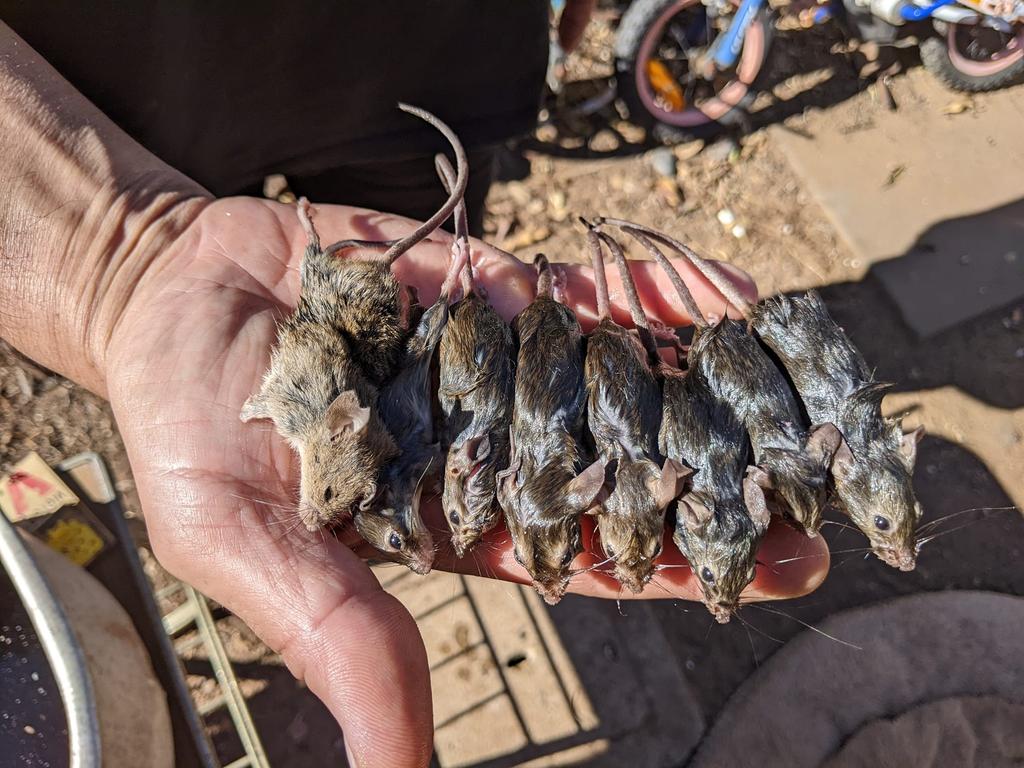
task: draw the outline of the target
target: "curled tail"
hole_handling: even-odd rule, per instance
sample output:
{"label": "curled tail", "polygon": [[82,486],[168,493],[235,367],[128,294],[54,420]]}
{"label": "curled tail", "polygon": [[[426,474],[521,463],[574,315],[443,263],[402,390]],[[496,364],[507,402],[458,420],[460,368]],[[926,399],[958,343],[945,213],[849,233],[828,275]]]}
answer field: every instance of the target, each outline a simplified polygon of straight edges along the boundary
{"label": "curled tail", "polygon": [[429,219],[404,238],[388,241],[345,240],[327,247],[323,252],[328,256],[349,248],[364,248],[383,252],[381,259],[389,265],[439,227],[444,221],[450,217],[464,196],[468,180],[468,161],[462,144],[450,127],[430,112],[404,103],[398,103],[399,109],[420,118],[438,130],[450,143],[456,158],[457,174],[454,184],[444,205]]}
{"label": "curled tail", "polygon": [[400,256],[431,233],[452,214],[464,197],[468,181],[468,161],[463,147],[457,136],[448,125],[426,110],[399,102],[399,109],[422,119],[439,131],[448,140],[455,154],[457,170],[457,177],[446,202],[436,213],[413,232],[390,247],[384,255],[384,260],[390,264]]}

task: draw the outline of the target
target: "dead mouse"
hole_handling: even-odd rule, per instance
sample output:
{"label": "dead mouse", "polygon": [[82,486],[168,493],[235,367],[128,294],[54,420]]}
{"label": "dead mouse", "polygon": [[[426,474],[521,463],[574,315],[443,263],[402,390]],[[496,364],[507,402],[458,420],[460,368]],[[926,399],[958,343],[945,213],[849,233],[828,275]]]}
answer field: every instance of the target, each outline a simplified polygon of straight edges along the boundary
{"label": "dead mouse", "polygon": [[834,423],[842,438],[832,460],[831,472],[837,498],[849,517],[868,538],[873,551],[884,562],[905,571],[913,570],[917,558],[916,529],[923,512],[913,492],[912,477],[917,445],[924,433],[923,427],[904,435],[900,420],[883,418],[880,404],[887,386],[876,382],[868,366],[843,330],[834,322],[817,293],[811,292],[797,298],[775,297],[751,306],[713,263],[705,261],[682,244],[662,234],[661,241],[690,260],[725,297],[744,314],[765,345],[775,354],[789,375],[813,423]]}
{"label": "dead mouse", "polygon": [[[392,376],[408,333],[409,295],[391,274],[390,263],[430,233],[451,214],[464,193],[467,179],[465,156],[453,132],[433,115],[414,107],[399,105],[403,110],[421,118],[440,130],[455,147],[460,172],[455,187],[442,209],[408,236],[389,244],[342,241],[323,249],[309,216],[309,203],[302,199],[297,210],[308,240],[301,267],[299,300],[295,311],[283,323],[259,392],[247,399],[241,413],[242,421],[269,417],[301,457],[300,516],[309,529],[346,523],[358,507],[368,508],[377,495],[380,467],[398,454],[396,445],[376,413],[378,386]],[[342,250],[360,245],[387,251],[382,256],[365,259],[335,257]]]}
{"label": "dead mouse", "polygon": [[[511,329],[490,305],[481,286],[475,284],[471,259],[467,257],[462,276],[463,298],[453,308],[439,346],[439,399],[445,422],[447,450],[442,501],[445,516],[452,533],[453,548],[459,557],[464,556],[483,534],[492,529],[502,516],[496,497],[496,471],[508,465],[509,427],[512,418],[514,391],[514,346]],[[468,254],[468,231],[463,204],[456,211],[456,239],[465,242]],[[443,156],[438,157],[439,170],[448,185],[454,183],[454,174]]]}
{"label": "dead mouse", "polygon": [[571,563],[582,550],[579,516],[592,508],[605,482],[605,463],[599,459],[583,469],[581,443],[586,395],[583,382],[583,338],[574,312],[554,298],[555,289],[551,266],[542,254],[534,262],[538,274],[536,298],[515,319],[514,328],[519,344],[515,381],[514,413],[510,433],[510,465],[498,473],[498,496],[514,546],[514,556],[532,578],[535,587],[549,605],[560,601],[572,576]]}
{"label": "dead mouse", "polygon": [[616,579],[631,592],[640,593],[654,573],[655,559],[661,554],[666,507],[678,497],[691,470],[674,459],[664,459],[656,444],[661,420],[661,393],[647,353],[636,332],[625,329],[612,319],[601,241],[612,251],[636,326],[646,327],[644,313],[621,246],[605,234],[599,234],[587,221],[581,220],[588,228],[588,245],[592,258],[599,323],[587,338],[584,377],[588,400],[588,424],[599,458],[615,467],[612,487],[606,498],[593,508],[604,552],[613,560]]}
{"label": "dead mouse", "polygon": [[[751,474],[762,486],[778,494],[794,521],[810,536],[817,536],[827,498],[829,466],[841,440],[840,432],[830,422],[808,428],[789,382],[755,337],[748,332],[745,324],[725,317],[711,326],[697,308],[690,309],[698,333],[702,336],[703,352],[696,361],[702,366],[702,374],[713,394],[731,406],[749,434],[757,470]],[[651,231],[627,225],[624,230],[637,240],[669,274],[675,285],[682,282],[673,265],[645,233]]]}
{"label": "dead mouse", "polygon": [[399,108],[424,120],[443,134],[455,152],[458,174],[450,194],[444,205],[429,219],[404,238],[392,241],[344,240],[328,246],[324,252],[328,257],[352,249],[378,251],[360,256],[348,255],[328,264],[333,268],[338,286],[337,299],[340,309],[334,322],[350,342],[354,359],[378,387],[395,375],[412,323],[410,312],[412,300],[408,289],[400,284],[391,271],[391,265],[403,254],[437,229],[452,213],[465,193],[468,164],[463,148],[454,132],[437,117],[424,110],[400,103]]}
{"label": "dead mouse", "polygon": [[[355,526],[360,535],[379,550],[390,554],[419,574],[427,574],[431,569],[435,552],[432,537],[420,514],[420,502],[424,484],[432,484],[442,467],[442,450],[435,422],[432,386],[433,361],[448,321],[450,302],[470,257],[468,237],[464,235],[453,240],[451,264],[436,301],[422,312],[415,331],[408,340],[395,377],[381,389],[378,406],[383,422],[397,443],[399,454],[383,468],[381,479],[382,492],[379,506],[359,510],[355,515]],[[439,155],[438,168],[446,187],[454,189],[456,175],[444,157]],[[460,201],[456,216],[463,205]]]}
{"label": "dead mouse", "polygon": [[751,308],[751,322],[764,342],[777,355],[791,377],[812,420],[834,422],[843,436],[831,467],[837,496],[848,515],[868,538],[875,554],[886,563],[907,572],[914,569],[917,555],[916,529],[923,513],[913,491],[912,476],[918,443],[925,433],[923,427],[904,435],[900,419],[882,417],[881,402],[889,385],[876,382],[863,357],[828,312],[818,293],[812,291],[799,298],[775,297]]}
{"label": "dead mouse", "polygon": [[310,218],[309,203],[303,197],[298,204],[298,214],[309,239],[302,261],[300,298],[296,310],[279,325],[277,342],[259,392],[248,399],[241,410],[241,420],[272,418],[278,430],[299,454],[301,470],[299,515],[309,529],[346,523],[358,506],[369,504],[376,495],[378,469],[397,454],[397,447],[376,413],[378,390],[354,360],[346,334],[339,331],[337,317],[343,312],[333,259],[325,254]]}
{"label": "dead mouse", "polygon": [[[677,503],[674,541],[699,580],[705,605],[721,624],[727,622],[738,607],[741,592],[755,577],[757,548],[771,518],[762,489],[752,477],[745,475],[749,457],[747,434],[729,405],[714,396],[698,369],[685,374],[665,364],[661,371],[663,390],[663,416],[658,445],[665,455],[684,462],[694,469],[691,489]],[[698,336],[691,350],[698,362],[703,347]]]}
{"label": "dead mouse", "polygon": [[662,384],[662,418],[658,438],[660,452],[687,465],[694,471],[690,489],[678,502],[673,540],[699,580],[705,605],[721,624],[727,622],[739,605],[741,591],[755,578],[757,549],[771,519],[764,492],[756,480],[756,468],[747,469],[750,456],[748,435],[731,405],[714,393],[706,377],[706,368],[702,360],[714,336],[701,330],[708,325],[681,278],[664,256],[659,261],[669,274],[685,308],[699,329],[690,345],[687,373],[662,362],[650,333],[641,333],[651,360],[657,360],[656,373]]}

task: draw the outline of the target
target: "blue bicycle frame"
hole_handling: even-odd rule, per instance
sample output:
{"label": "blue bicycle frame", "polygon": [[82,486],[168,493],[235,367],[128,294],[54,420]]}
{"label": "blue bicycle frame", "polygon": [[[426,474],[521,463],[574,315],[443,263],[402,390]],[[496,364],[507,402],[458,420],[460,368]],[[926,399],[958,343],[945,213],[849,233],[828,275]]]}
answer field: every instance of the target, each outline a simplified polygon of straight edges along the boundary
{"label": "blue bicycle frame", "polygon": [[[727,29],[715,39],[709,52],[710,58],[719,70],[731,69],[736,63],[742,50],[746,33],[761,9],[767,4],[768,0],[743,0]],[[919,21],[931,17],[938,8],[953,4],[957,0],[936,0],[925,7],[909,3],[900,9],[900,14],[906,21]],[[823,22],[832,16],[832,5],[839,5],[842,0],[833,0],[832,4],[819,7],[812,18],[815,24]]]}
{"label": "blue bicycle frame", "polygon": [[768,0],[743,0],[738,10],[726,31],[715,40],[711,47],[710,56],[718,69],[725,70],[734,66],[742,49],[746,33],[758,13],[766,4]]}

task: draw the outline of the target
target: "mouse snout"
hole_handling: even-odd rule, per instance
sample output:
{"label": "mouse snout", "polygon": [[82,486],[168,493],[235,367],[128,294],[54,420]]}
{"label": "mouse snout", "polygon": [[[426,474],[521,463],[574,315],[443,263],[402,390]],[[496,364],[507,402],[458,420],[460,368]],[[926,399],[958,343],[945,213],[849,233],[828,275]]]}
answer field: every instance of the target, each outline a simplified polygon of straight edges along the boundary
{"label": "mouse snout", "polygon": [[624,564],[617,564],[615,570],[615,578],[625,588],[634,594],[641,594],[653,575],[654,567],[653,560],[640,561]]}
{"label": "mouse snout", "polygon": [[566,591],[568,586],[568,580],[564,580],[555,582],[545,582],[534,580],[533,585],[544,600],[549,605],[554,605],[560,602]]}
{"label": "mouse snout", "polygon": [[913,571],[916,566],[916,552],[913,548],[906,546],[891,548],[875,548],[874,552],[879,558],[888,565],[905,572]]}
{"label": "mouse snout", "polygon": [[710,601],[705,603],[705,605],[715,618],[718,623],[725,624],[729,622],[733,613],[734,613],[738,606],[736,602],[731,602],[721,601],[713,602]]}

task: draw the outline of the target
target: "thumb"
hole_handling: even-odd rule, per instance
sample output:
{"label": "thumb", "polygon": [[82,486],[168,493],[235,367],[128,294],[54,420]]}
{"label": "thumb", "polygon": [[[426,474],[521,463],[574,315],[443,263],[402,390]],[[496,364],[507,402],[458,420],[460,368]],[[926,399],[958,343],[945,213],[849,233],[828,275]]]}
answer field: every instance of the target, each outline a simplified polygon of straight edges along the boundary
{"label": "thumb", "polygon": [[[370,569],[349,549],[333,538],[291,529],[286,537],[272,534],[269,525],[252,525],[252,521],[274,516],[272,512],[250,508],[229,510],[214,501],[239,495],[237,489],[212,487],[169,490],[166,484],[139,488],[150,500],[175,498],[178,505],[150,503],[148,509],[175,509],[174,516],[152,516],[148,519],[154,552],[167,569],[231,610],[282,656],[290,671],[325,703],[342,728],[352,764],[364,768],[424,768],[430,763],[433,727],[429,672],[425,647],[412,616],[397,599],[383,591]],[[180,503],[191,496],[195,503]]]}

